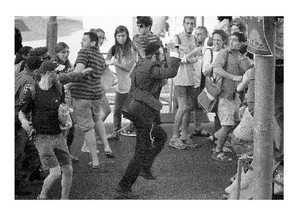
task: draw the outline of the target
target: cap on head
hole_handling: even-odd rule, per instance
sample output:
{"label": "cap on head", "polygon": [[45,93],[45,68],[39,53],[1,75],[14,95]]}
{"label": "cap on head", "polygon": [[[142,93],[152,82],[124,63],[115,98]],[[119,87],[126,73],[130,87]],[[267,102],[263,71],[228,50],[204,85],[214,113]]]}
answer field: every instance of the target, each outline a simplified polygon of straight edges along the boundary
{"label": "cap on head", "polygon": [[147,56],[152,54],[159,50],[159,47],[160,49],[162,43],[161,40],[156,41],[158,42],[148,43],[145,49],[145,55]]}
{"label": "cap on head", "polygon": [[46,47],[37,47],[33,49],[29,52],[30,57],[31,56],[41,56],[48,52],[48,48]]}
{"label": "cap on head", "polygon": [[49,71],[60,71],[64,69],[66,67],[63,65],[61,65],[55,61],[51,60],[44,60],[41,65],[39,69],[40,73],[43,73],[44,74]]}
{"label": "cap on head", "polygon": [[40,67],[42,62],[40,57],[38,56],[32,56],[28,57],[25,61],[25,65],[31,70],[34,70],[39,68]]}

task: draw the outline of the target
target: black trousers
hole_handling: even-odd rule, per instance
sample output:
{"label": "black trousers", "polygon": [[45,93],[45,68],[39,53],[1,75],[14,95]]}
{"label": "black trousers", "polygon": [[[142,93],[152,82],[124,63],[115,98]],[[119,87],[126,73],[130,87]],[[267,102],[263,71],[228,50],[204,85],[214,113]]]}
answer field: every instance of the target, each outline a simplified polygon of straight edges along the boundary
{"label": "black trousers", "polygon": [[155,127],[155,131],[151,132],[157,135],[154,142],[151,146],[150,133],[151,127],[139,127],[138,128],[136,124],[136,142],[135,151],[134,155],[129,164],[124,175],[120,181],[119,184],[120,187],[125,189],[130,190],[137,179],[141,170],[145,171],[145,170],[149,171],[151,168],[157,156],[162,150],[167,139],[167,133],[163,128],[159,126]]}

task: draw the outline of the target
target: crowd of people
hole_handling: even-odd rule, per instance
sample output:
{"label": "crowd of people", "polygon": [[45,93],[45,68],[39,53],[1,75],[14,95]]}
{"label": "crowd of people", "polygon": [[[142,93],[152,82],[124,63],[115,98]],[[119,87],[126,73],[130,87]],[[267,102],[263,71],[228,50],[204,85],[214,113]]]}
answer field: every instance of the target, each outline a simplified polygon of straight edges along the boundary
{"label": "crowd of people", "polygon": [[[74,63],[69,61],[69,46],[64,42],[58,42],[55,48],[55,58],[51,59],[47,47],[38,47],[22,46],[21,33],[15,28],[15,195],[28,195],[32,193],[27,189],[27,185],[35,180],[43,182],[42,190],[36,199],[48,199],[47,194],[56,179],[61,178],[61,199],[68,199],[73,180],[73,163],[78,163],[81,149],[90,152],[91,160],[89,167],[94,171],[99,173],[108,172],[101,166],[98,156],[98,144],[103,145],[106,157],[114,161],[115,155],[108,144],[110,140],[119,140],[122,131],[126,136],[136,132],[135,152],[122,178],[115,188],[118,193],[128,198],[135,198],[132,188],[137,178],[141,176],[148,180],[155,180],[152,170],[153,163],[168,139],[167,133],[161,126],[160,109],[155,108],[155,103],[149,106],[143,102],[133,104],[138,110],[137,115],[130,114],[128,108],[139,91],[148,93],[154,100],[159,101],[161,91],[168,79],[173,79],[177,107],[173,127],[173,132],[167,144],[172,148],[183,150],[188,147],[197,148],[194,136],[203,136],[211,144],[213,151],[211,159],[228,164],[232,159],[226,152],[233,148],[233,143],[242,141],[231,135],[242,119],[241,109],[246,109],[253,117],[254,95],[254,81],[255,72],[253,55],[246,50],[247,33],[245,24],[240,18],[218,17],[219,22],[210,35],[205,26],[196,26],[196,17],[186,15],[183,20],[183,31],[175,35],[167,42],[163,43],[160,38],[151,31],[153,20],[150,16],[137,16],[136,28],[138,33],[131,39],[127,27],[120,25],[115,29],[114,37],[115,43],[109,50],[105,59],[99,50],[105,39],[105,32],[101,29],[91,29],[83,34],[80,50]],[[203,109],[198,102],[198,96],[205,88],[205,77],[217,77],[220,82],[221,91],[217,98],[217,106],[214,110],[214,133],[209,133],[203,129],[200,117]],[[109,75],[111,65],[115,66],[117,81],[113,118],[113,132],[107,135],[104,123],[111,110],[105,91],[103,77]],[[275,114],[275,126],[281,136],[275,138],[275,152],[283,153],[283,100],[278,99]],[[276,65],[276,84],[275,95],[283,97],[283,43],[279,38]],[[283,37],[283,21],[281,17],[277,29],[277,37]],[[253,140],[251,140],[249,152],[240,152],[241,157],[246,154],[253,158]],[[235,197],[236,182],[234,177],[233,188],[226,191],[230,197]],[[131,121],[128,128],[122,126],[122,115]],[[189,131],[189,127],[192,113],[194,117],[193,131]],[[48,175],[42,174],[48,170]]]}

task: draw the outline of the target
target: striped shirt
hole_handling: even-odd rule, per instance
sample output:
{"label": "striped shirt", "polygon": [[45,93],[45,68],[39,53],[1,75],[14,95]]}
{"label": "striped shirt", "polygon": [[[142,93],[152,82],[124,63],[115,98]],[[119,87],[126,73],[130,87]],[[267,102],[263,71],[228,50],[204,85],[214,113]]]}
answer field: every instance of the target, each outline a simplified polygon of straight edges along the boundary
{"label": "striped shirt", "polygon": [[[140,48],[145,49],[149,43],[156,43],[161,40],[160,39],[157,35],[156,35],[151,32],[143,35],[140,35],[138,34],[133,37],[133,42],[136,47],[142,47]],[[139,59],[141,59],[141,57],[142,56],[138,55]]]}
{"label": "striped shirt", "polygon": [[103,90],[101,84],[101,77],[106,66],[105,65],[105,61],[102,55],[97,47],[88,47],[90,48],[85,48],[80,50],[77,57],[75,64],[76,66],[79,62],[80,63],[85,65],[85,69],[90,67],[94,70],[89,74],[87,79],[84,79],[80,81],[82,82],[73,83],[70,88],[71,92],[71,97],[73,98],[89,100],[98,100],[102,98],[103,94]]}

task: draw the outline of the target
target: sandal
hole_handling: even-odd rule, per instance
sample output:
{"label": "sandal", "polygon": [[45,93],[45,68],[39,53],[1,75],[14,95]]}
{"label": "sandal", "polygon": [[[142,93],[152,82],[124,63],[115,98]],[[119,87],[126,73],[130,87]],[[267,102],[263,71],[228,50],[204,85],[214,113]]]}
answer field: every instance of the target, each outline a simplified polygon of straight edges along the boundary
{"label": "sandal", "polygon": [[193,134],[192,132],[193,136],[208,137],[211,135],[211,134],[203,129],[198,129],[200,130],[194,129]]}
{"label": "sandal", "polygon": [[215,145],[215,142],[217,139],[214,134],[212,134],[209,136],[209,140],[211,140]]}
{"label": "sandal", "polygon": [[212,159],[223,162],[231,162],[232,160],[232,158],[226,155],[221,151],[222,152],[218,152],[214,151],[211,157]]}

